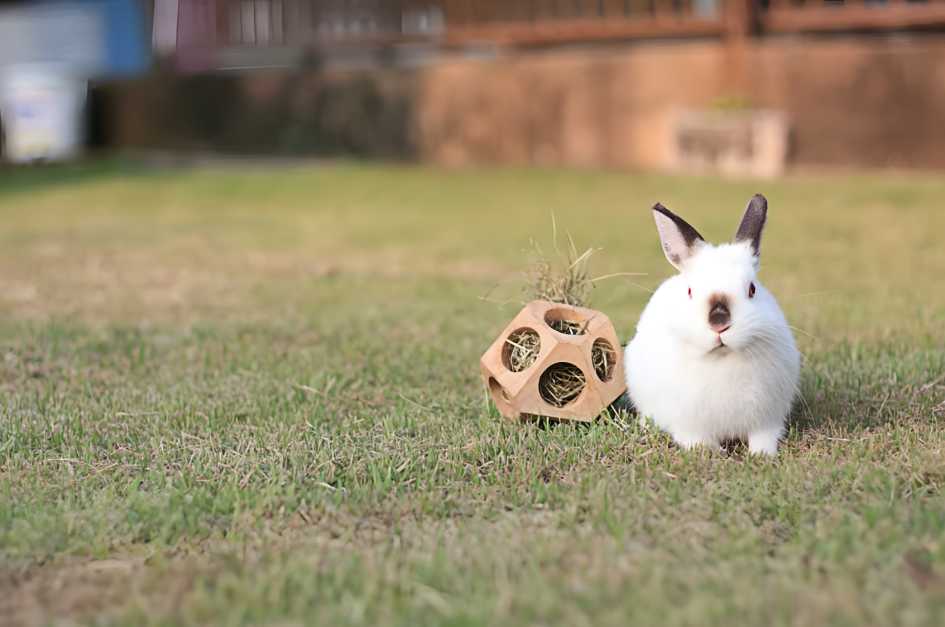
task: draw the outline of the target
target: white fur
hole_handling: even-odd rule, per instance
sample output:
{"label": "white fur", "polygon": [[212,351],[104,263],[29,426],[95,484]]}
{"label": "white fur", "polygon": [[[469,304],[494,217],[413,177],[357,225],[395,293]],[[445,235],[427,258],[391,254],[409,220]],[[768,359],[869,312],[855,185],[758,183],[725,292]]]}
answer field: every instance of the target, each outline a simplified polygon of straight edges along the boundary
{"label": "white fur", "polygon": [[[750,452],[775,455],[798,386],[800,359],[791,331],[775,299],[756,279],[758,260],[747,242],[715,246],[700,241],[677,275],[665,281],[652,296],[639,321],[636,334],[626,349],[625,364],[628,394],[642,418],[649,417],[686,449],[700,444],[717,448],[725,439],[747,439]],[[719,336],[708,325],[709,295],[724,294],[729,298],[732,326]],[[757,287],[753,299],[747,295],[751,281]],[[718,348],[720,337],[725,346]]]}

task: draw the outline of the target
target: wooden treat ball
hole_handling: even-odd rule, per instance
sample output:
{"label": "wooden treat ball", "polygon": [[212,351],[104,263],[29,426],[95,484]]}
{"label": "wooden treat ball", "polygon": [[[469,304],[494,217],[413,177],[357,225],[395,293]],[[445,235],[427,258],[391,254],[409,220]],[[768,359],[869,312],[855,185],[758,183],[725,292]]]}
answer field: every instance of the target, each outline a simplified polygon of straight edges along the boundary
{"label": "wooden treat ball", "polygon": [[625,381],[621,347],[612,323],[605,314],[591,309],[542,301],[533,301],[525,306],[483,355],[480,364],[483,380],[502,416],[515,419],[528,416],[541,416],[585,422],[592,421],[625,391]]}

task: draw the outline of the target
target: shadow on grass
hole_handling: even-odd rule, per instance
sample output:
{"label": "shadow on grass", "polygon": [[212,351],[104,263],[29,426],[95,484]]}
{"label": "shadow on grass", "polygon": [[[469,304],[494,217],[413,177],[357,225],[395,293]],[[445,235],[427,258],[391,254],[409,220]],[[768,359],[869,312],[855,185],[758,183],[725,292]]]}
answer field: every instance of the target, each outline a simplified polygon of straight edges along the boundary
{"label": "shadow on grass", "polygon": [[936,348],[897,343],[873,345],[845,343],[824,354],[819,355],[803,367],[800,393],[789,418],[789,428],[799,433],[827,427],[847,432],[884,426],[894,421],[912,420],[921,421],[934,420],[945,402],[945,352]]}
{"label": "shadow on grass", "polygon": [[578,429],[588,429],[599,420],[619,420],[637,419],[636,411],[625,391],[609,406],[601,412],[600,416],[590,421],[585,421],[562,419],[534,414],[522,414],[519,420],[521,424],[533,425],[542,430],[551,430],[563,426]]}
{"label": "shadow on grass", "polygon": [[[884,427],[894,422],[920,422],[936,421],[945,416],[945,351],[936,347],[934,341],[929,345],[890,340],[878,343],[843,342],[815,355],[803,365],[799,392],[786,425],[793,437],[824,430],[852,433],[859,431]],[[629,398],[624,394],[608,410],[625,421],[636,420],[637,414]],[[723,449],[730,455],[740,456],[748,450],[743,441],[723,441]],[[530,421],[545,429],[557,427],[560,422],[545,418],[534,418]]]}
{"label": "shadow on grass", "polygon": [[[945,419],[945,352],[930,344],[888,340],[878,343],[844,342],[812,355],[802,369],[800,392],[787,422],[788,439],[795,440],[818,434],[844,437],[894,424],[921,424]],[[593,424],[536,416],[522,416],[522,422],[544,431],[566,428],[584,431]],[[611,414],[622,426],[636,421],[637,415],[628,399],[624,395],[608,409]],[[737,459],[747,456],[747,443],[737,440],[723,442],[722,447],[726,455]]]}

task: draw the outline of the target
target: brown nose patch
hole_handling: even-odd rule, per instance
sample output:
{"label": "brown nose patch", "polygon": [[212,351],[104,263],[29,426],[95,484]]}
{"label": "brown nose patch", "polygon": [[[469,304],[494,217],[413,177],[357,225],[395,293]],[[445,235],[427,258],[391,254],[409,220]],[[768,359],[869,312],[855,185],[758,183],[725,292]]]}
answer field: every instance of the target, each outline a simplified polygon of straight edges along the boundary
{"label": "brown nose patch", "polygon": [[728,298],[722,294],[712,294],[709,299],[709,310],[708,321],[710,326],[714,331],[720,332],[731,325],[731,317]]}

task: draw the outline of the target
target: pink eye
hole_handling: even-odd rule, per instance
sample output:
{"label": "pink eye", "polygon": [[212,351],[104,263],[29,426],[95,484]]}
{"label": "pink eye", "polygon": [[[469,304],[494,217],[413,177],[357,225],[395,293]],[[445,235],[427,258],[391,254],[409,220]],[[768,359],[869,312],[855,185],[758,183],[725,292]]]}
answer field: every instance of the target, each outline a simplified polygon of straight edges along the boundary
{"label": "pink eye", "polygon": [[688,296],[691,300],[692,296],[692,291],[690,286],[688,289]]}
{"label": "pink eye", "polygon": [[756,290],[755,284],[752,281],[749,286],[748,294],[749,298],[753,298],[755,294]]}

